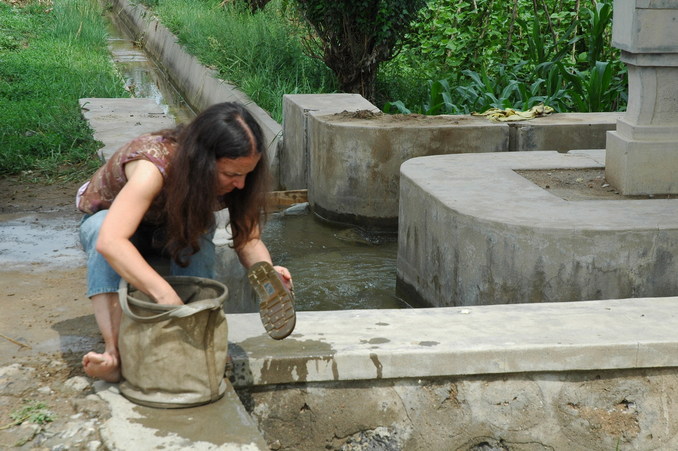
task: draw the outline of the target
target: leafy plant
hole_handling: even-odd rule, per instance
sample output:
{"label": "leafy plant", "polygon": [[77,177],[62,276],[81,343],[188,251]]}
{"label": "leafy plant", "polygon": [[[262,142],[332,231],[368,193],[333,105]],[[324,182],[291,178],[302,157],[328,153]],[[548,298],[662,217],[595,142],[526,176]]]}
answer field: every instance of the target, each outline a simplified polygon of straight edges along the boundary
{"label": "leafy plant", "polygon": [[10,423],[1,427],[0,430],[19,425],[25,422],[28,422],[41,425],[54,421],[55,415],[48,407],[46,404],[36,401],[24,400],[24,403],[20,409],[11,413],[10,417],[13,421]]}
{"label": "leafy plant", "polygon": [[[398,68],[412,74],[416,65],[424,68],[418,72],[430,77],[420,82],[428,88],[423,101],[403,90],[398,99],[385,102],[384,111],[410,111],[425,114],[454,114],[485,109],[492,107],[526,109],[543,102],[559,111],[616,111],[625,109],[627,94],[626,68],[618,61],[618,51],[611,47],[612,0],[583,2],[572,0],[516,0],[509,2],[476,2],[472,0],[433,0],[428,3],[412,33],[407,38],[406,55],[395,59],[388,68],[388,73],[398,73]],[[447,69],[447,73],[436,72],[432,67]],[[454,46],[455,52],[447,51]]]}

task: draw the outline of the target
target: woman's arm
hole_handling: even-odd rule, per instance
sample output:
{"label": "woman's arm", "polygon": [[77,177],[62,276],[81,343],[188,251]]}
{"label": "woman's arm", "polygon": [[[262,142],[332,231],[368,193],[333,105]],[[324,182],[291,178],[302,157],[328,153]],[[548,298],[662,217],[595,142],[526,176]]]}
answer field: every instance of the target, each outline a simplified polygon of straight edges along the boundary
{"label": "woman's arm", "polygon": [[[259,238],[257,232],[257,237],[252,239],[245,244],[241,249],[236,251],[242,265],[247,269],[259,261],[265,261],[272,264],[272,260],[269,252],[263,241]],[[280,266],[273,266],[281,276],[286,288],[291,289],[292,287],[292,279],[291,274],[287,268]]]}
{"label": "woman's arm", "polygon": [[136,231],[154,199],[159,194],[164,182],[161,173],[151,162],[144,160],[137,160],[125,164],[125,171],[128,181],[116,197],[102,225],[97,243],[97,249],[121,277],[138,289],[147,294],[161,304],[168,304],[179,305],[183,303],[169,283],[148,264],[130,240],[132,236]]}

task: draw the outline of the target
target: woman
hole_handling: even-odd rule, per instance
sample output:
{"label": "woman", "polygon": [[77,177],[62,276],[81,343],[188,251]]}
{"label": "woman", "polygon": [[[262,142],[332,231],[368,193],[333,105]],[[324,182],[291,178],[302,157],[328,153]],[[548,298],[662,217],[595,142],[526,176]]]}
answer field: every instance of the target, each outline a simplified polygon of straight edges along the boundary
{"label": "woman", "polygon": [[[215,253],[212,237],[215,229],[215,210],[229,208],[233,245],[243,266],[247,268],[260,261],[271,263],[271,257],[260,237],[260,219],[264,210],[268,183],[268,163],[261,129],[255,119],[242,105],[229,102],[213,105],[202,112],[188,125],[141,136],[119,149],[78,192],[77,207],[86,214],[80,228],[80,238],[88,257],[88,296],[92,301],[95,317],[105,343],[104,353],[90,352],[83,357],[83,367],[86,375],[116,383],[121,377],[118,348],[118,334],[121,317],[117,291],[121,277],[162,304],[179,305],[183,302],[166,280],[145,260],[140,249],[153,248],[171,257],[170,274],[213,278]],[[287,288],[291,288],[291,275],[285,267],[276,268]]]}

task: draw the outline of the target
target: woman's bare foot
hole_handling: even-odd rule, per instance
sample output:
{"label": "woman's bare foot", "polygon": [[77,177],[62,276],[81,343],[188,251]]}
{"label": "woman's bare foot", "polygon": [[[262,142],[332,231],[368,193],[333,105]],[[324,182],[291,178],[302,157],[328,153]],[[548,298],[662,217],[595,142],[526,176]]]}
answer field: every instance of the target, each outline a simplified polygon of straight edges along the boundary
{"label": "woman's bare foot", "polygon": [[117,355],[113,355],[107,352],[101,354],[93,352],[90,352],[84,356],[82,362],[85,373],[91,377],[101,379],[107,382],[115,383],[120,381],[121,375],[119,360]]}

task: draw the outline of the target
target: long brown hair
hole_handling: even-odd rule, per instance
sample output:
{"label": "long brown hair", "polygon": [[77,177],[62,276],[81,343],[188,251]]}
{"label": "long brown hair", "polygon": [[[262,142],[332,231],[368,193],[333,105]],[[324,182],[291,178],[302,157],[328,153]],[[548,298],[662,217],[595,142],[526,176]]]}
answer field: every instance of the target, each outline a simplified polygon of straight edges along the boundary
{"label": "long brown hair", "polygon": [[[237,250],[242,248],[258,231],[265,210],[266,194],[269,188],[268,160],[261,127],[245,107],[237,103],[227,102],[213,105],[206,109],[187,125],[176,130],[177,148],[168,169],[165,190],[165,209],[167,233],[166,249],[177,265],[186,266],[189,262],[190,256],[199,251],[201,237],[215,226],[214,211],[225,206],[229,208],[233,247]],[[221,158],[234,159],[259,154],[260,159],[254,170],[247,175],[243,189],[235,189],[221,198],[217,198],[217,178],[216,161]]]}

